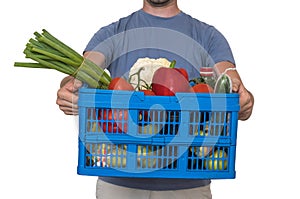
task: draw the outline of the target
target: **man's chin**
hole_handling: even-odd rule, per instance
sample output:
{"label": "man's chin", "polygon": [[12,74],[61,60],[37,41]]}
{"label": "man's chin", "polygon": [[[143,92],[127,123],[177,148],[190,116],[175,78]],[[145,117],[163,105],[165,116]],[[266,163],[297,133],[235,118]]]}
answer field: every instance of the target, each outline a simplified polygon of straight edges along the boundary
{"label": "man's chin", "polygon": [[156,7],[162,7],[168,5],[170,2],[170,0],[147,0],[147,1],[151,6]]}

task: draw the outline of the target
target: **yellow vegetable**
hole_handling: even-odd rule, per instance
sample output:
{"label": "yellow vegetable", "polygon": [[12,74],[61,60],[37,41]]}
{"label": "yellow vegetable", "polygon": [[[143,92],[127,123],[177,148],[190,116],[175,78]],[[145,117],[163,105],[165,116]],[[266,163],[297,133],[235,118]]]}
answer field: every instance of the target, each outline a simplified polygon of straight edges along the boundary
{"label": "yellow vegetable", "polygon": [[213,154],[209,156],[208,160],[205,160],[204,166],[205,165],[207,169],[212,170],[226,170],[228,165],[227,160],[227,153],[223,150],[216,150]]}
{"label": "yellow vegetable", "polygon": [[146,134],[156,134],[160,131],[159,126],[158,124],[150,124],[143,126],[139,126],[139,133]]}
{"label": "yellow vegetable", "polygon": [[143,146],[139,145],[137,151],[137,159],[138,167],[141,168],[154,168],[156,164],[156,158],[152,157],[155,156],[156,156],[156,151],[152,151],[152,147],[150,146]]}

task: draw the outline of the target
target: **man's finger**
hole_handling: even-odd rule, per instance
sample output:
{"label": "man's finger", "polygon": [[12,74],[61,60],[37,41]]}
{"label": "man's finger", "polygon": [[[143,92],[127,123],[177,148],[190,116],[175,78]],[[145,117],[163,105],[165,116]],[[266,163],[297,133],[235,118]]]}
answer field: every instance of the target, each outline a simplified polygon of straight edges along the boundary
{"label": "man's finger", "polygon": [[253,103],[251,99],[251,93],[243,86],[242,85],[239,92],[240,94],[240,107],[241,107],[239,112],[240,114],[239,119],[244,120],[248,119],[252,113]]}
{"label": "man's finger", "polygon": [[78,110],[77,109],[73,109],[69,107],[59,106],[60,110],[62,111],[67,115],[78,115]]}
{"label": "man's finger", "polygon": [[68,107],[77,108],[78,108],[78,107],[77,103],[70,102],[70,101],[59,98],[57,100],[57,104],[60,106]]}
{"label": "man's finger", "polygon": [[60,99],[68,101],[76,104],[78,100],[78,95],[75,94],[64,89],[60,89],[57,93],[57,97]]}

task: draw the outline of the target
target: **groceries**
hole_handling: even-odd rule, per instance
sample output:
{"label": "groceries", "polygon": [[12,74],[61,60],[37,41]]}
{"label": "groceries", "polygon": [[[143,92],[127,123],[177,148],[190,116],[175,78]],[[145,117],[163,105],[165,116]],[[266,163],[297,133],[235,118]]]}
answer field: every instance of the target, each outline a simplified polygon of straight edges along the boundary
{"label": "groceries", "polygon": [[82,87],[79,91],[79,128],[79,161],[78,174],[85,175],[119,177],[166,178],[181,178],[214,179],[235,178],[235,161],[237,122],[239,107],[239,99],[238,94],[209,94],[178,93],[174,96],[155,96],[145,95],[141,92],[131,91],[96,90]]}
{"label": "groceries", "polygon": [[[86,148],[87,149],[86,158],[86,166],[90,167],[99,168],[99,167],[103,168],[128,169],[128,156],[135,156],[135,162],[133,162],[134,167],[138,170],[172,169],[176,169],[178,165],[179,151],[177,146],[136,145],[136,152],[129,152],[127,144],[119,144],[103,143],[101,144],[88,144]],[[229,147],[207,146],[190,146],[187,151],[188,157],[185,162],[189,170],[216,170],[220,171],[227,170],[229,160],[228,153]]]}

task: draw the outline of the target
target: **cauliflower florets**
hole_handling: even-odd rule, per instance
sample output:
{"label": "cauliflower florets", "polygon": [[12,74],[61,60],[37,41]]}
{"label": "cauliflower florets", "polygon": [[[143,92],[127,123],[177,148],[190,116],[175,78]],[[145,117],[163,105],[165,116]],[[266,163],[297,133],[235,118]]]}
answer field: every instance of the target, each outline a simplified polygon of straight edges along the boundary
{"label": "cauliflower florets", "polygon": [[[145,58],[139,58],[136,62],[131,68],[129,72],[130,82],[136,89],[137,90],[141,89],[144,87],[146,87],[146,84],[150,86],[152,82],[152,78],[154,73],[158,68],[163,67],[169,67],[171,62],[165,58],[152,59],[147,57]],[[140,69],[140,80],[138,83],[138,75],[135,74],[137,74]],[[139,82],[139,86],[137,86],[138,84]]]}

